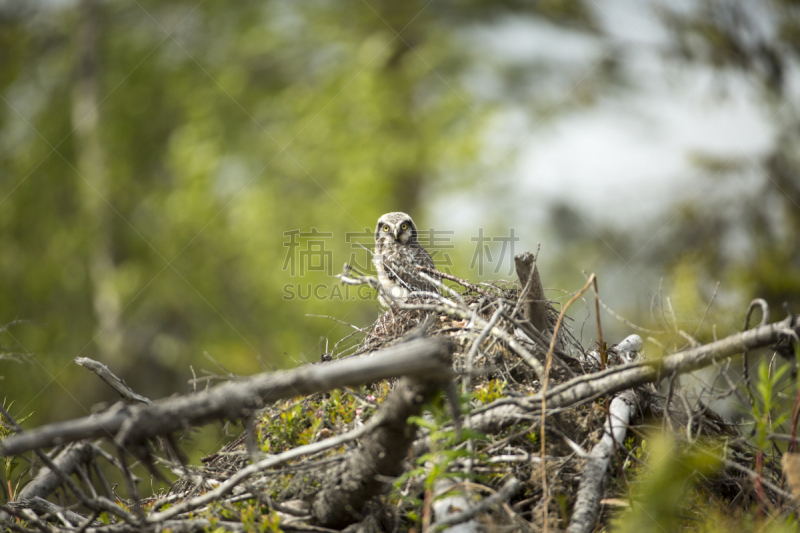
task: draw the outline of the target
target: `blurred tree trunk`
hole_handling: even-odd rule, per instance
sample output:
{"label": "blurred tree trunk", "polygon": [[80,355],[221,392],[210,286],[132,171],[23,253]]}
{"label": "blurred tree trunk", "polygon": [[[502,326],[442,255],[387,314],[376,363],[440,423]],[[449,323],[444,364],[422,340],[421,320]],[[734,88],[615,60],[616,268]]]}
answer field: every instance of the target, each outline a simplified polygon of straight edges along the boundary
{"label": "blurred tree trunk", "polygon": [[81,195],[85,214],[91,294],[96,323],[96,335],[95,340],[102,358],[108,362],[120,359],[123,340],[123,330],[119,316],[121,309],[120,296],[115,285],[116,269],[113,258],[111,190],[107,163],[99,129],[100,118],[98,95],[98,48],[97,43],[100,13],[97,0],[82,0],[80,4],[80,15],[76,36],[76,78],[73,91],[71,116],[75,139],[77,170],[80,176]]}

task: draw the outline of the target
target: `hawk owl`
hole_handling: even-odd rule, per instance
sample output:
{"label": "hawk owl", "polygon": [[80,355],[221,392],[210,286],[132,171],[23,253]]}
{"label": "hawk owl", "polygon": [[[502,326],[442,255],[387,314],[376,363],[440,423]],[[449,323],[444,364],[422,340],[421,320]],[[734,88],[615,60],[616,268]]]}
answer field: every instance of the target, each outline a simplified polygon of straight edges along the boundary
{"label": "hawk owl", "polygon": [[[419,269],[414,268],[418,265],[435,268],[431,256],[417,241],[417,228],[409,215],[401,212],[391,212],[379,217],[375,232],[375,248],[373,261],[378,273],[379,280],[383,288],[392,298],[404,301],[415,291],[437,292],[436,286],[421,278]],[[379,297],[382,304],[388,307],[392,301],[382,293]]]}

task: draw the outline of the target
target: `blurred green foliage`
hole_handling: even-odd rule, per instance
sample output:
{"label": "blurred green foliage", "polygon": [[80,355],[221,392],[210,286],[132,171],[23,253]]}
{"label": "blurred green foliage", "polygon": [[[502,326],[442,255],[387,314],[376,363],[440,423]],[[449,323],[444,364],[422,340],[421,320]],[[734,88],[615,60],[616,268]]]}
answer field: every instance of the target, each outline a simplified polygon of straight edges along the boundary
{"label": "blurred green foliage", "polygon": [[698,447],[690,451],[682,449],[682,445],[665,434],[654,434],[646,441],[648,450],[647,467],[642,469],[642,478],[635,481],[634,497],[635,503],[630,512],[622,514],[617,522],[613,527],[615,531],[628,532],[657,530],[672,531],[679,531],[687,524],[681,513],[683,509],[691,504],[687,499],[699,477],[710,475],[719,468],[721,461],[718,452]]}
{"label": "blurred green foliage", "polygon": [[[463,78],[473,59],[467,30],[513,14],[589,32],[596,32],[592,18],[581,0],[559,0],[537,3],[473,0],[457,7],[448,3],[413,1],[292,2],[273,0],[232,5],[191,0],[173,2],[98,0],[32,2],[9,0],[0,2],[0,301],[4,302],[1,322],[26,319],[0,336],[5,350],[35,354],[31,361],[0,361],[4,395],[19,400],[15,407],[36,411],[29,425],[86,414],[93,403],[116,400],[113,391],[71,362],[78,355],[100,359],[140,393],[155,398],[190,389],[187,380],[206,369],[220,370],[202,356],[205,351],[227,371],[241,375],[318,358],[325,349],[324,337],[334,341],[350,331],[346,326],[304,314],[327,314],[362,326],[377,316],[376,302],[330,297],[343,262],[367,253],[344,240],[346,232],[370,232],[379,214],[396,209],[418,214],[425,188],[436,182],[464,188],[478,175],[480,139],[493,103],[477,100],[464,86]],[[327,232],[323,269],[300,273],[299,254],[309,243],[287,248],[290,231],[312,232]],[[322,298],[297,298],[322,283]]]}
{"label": "blurred green foliage", "polygon": [[[796,30],[800,25],[800,16],[793,2],[777,1],[746,3],[719,0],[703,0],[687,10],[665,8],[662,17],[671,35],[669,54],[678,64],[709,67],[719,77],[721,93],[726,94],[725,84],[742,82],[756,91],[761,106],[773,129],[771,147],[759,155],[696,153],[692,158],[706,185],[701,194],[689,201],[683,200],[677,214],[665,224],[665,230],[648,253],[648,261],[664,269],[670,281],[688,288],[694,296],[685,302],[697,313],[703,306],[696,300],[699,293],[708,301],[717,281],[721,282],[721,295],[707,324],[718,322],[722,327],[717,331],[722,335],[741,328],[744,309],[752,298],[766,298],[775,314],[782,314],[781,306],[786,301],[796,313],[800,308],[800,150],[800,113],[795,101],[796,64],[800,53]],[[705,335],[712,333],[707,325]]]}

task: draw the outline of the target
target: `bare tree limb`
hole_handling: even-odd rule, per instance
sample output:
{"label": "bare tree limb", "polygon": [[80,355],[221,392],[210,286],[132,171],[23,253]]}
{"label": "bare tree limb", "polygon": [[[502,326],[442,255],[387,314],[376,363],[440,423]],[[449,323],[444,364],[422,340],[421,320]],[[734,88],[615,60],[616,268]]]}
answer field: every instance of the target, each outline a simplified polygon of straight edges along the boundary
{"label": "bare tree limb", "polygon": [[416,265],[416,268],[421,271],[437,277],[440,279],[446,279],[453,281],[474,292],[481,294],[485,292],[481,287],[477,286],[462,278],[440,271],[435,268],[428,267],[423,265]]}
{"label": "bare tree limb", "polygon": [[[94,457],[94,446],[89,442],[84,442],[66,447],[52,462],[63,472],[68,475],[75,473],[81,464],[88,464]],[[19,500],[33,499],[38,497],[45,498],[62,483],[61,477],[47,467],[43,467],[37,474],[20,492],[18,496]]]}
{"label": "bare tree limb", "polygon": [[[76,497],[83,504],[94,511],[98,512],[107,512],[116,516],[129,523],[136,523],[137,519],[126,510],[104,497],[89,498],[73,480],[54,463],[52,459],[39,448],[35,448],[34,452],[50,471],[54,472]],[[6,420],[17,433],[18,436],[24,436],[25,434],[22,429],[2,404],[0,404],[0,412]]]}
{"label": "bare tree limb", "polygon": [[[38,496],[31,498],[20,498],[13,502],[8,503],[9,506],[16,509],[29,509],[41,518],[47,515],[54,517],[61,515],[71,525],[76,526],[87,522],[87,517],[56,505]],[[100,522],[89,522],[99,526]]]}
{"label": "bare tree limb", "polygon": [[[547,408],[570,407],[607,394],[611,394],[649,382],[653,382],[676,373],[687,373],[709,365],[715,361],[736,355],[746,349],[754,349],[772,345],[784,336],[800,330],[800,323],[794,323],[796,318],[788,317],[782,321],[760,326],[725,338],[712,343],[695,347],[655,360],[650,360],[613,367],[602,371],[577,377],[549,389],[546,394]],[[541,395],[535,394],[526,399],[531,409],[535,410],[540,407]]]}
{"label": "bare tree limb", "polygon": [[449,361],[450,343],[443,339],[418,339],[381,350],[370,356],[305,366],[294,370],[260,374],[252,377],[223,384],[208,390],[175,398],[161,400],[150,405],[125,406],[93,416],[47,425],[9,438],[0,445],[0,456],[17,455],[29,450],[89,438],[112,437],[121,445],[171,433],[192,425],[199,425],[223,418],[238,419],[269,402],[293,396],[309,394],[346,386],[352,386],[405,375],[430,378],[433,374],[443,376],[451,371]]}
{"label": "bare tree limb", "polygon": [[[570,408],[606,395],[615,393],[661,379],[674,374],[688,373],[741,352],[745,345],[749,350],[769,346],[789,333],[800,329],[800,320],[796,317],[788,317],[782,321],[757,327],[711,343],[666,356],[656,361],[646,360],[612,367],[605,370],[580,376],[546,390],[547,411]],[[541,410],[542,394],[538,393],[525,398],[503,399],[480,409],[471,415],[471,423],[474,430],[485,433],[494,433],[518,420],[529,413],[533,414]],[[414,453],[418,455],[428,450],[426,439],[421,439],[414,444]]]}

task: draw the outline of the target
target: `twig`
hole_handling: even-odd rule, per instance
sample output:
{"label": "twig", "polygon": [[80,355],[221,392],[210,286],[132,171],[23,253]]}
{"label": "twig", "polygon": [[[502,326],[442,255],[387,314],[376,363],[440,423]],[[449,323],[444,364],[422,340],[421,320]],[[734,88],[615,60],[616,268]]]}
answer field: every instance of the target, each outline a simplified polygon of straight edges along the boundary
{"label": "twig", "polygon": [[[589,287],[595,278],[594,274],[591,274],[587,282],[581,290],[572,297],[562,309],[555,325],[552,338],[550,344],[545,360],[545,368],[542,380],[542,386],[540,391],[541,399],[541,421],[540,430],[541,452],[542,461],[541,472],[543,492],[543,498],[548,499],[546,462],[545,439],[546,398],[550,366],[552,362],[554,348],[558,333],[560,327],[567,310]],[[544,511],[544,529],[545,533],[548,531],[548,505],[545,503],[543,507]]]}
{"label": "twig", "polygon": [[761,476],[756,472],[735,462],[725,458],[724,463],[726,467],[732,468],[746,474],[754,480],[754,481],[760,479],[762,484],[767,487],[778,495],[784,498],[788,501],[792,500],[795,497],[790,493],[782,489]]}
{"label": "twig", "polygon": [[[549,348],[550,342],[553,337],[543,335],[536,332],[529,322],[521,322],[511,316],[508,312],[504,312],[502,316],[513,325],[521,330],[529,339],[546,353]],[[554,349],[553,355],[554,360],[569,377],[575,377],[575,374],[566,362],[567,354],[559,349]]]}
{"label": "twig", "polygon": [[[47,467],[61,478],[63,483],[68,487],[83,504],[94,511],[103,511],[111,513],[129,523],[135,524],[137,521],[135,517],[120,507],[104,497],[99,497],[92,499],[87,496],[68,475],[64,472],[43,452],[39,448],[35,448],[34,452]],[[17,436],[25,436],[26,434],[1,403],[0,405],[0,412],[17,433]]]}
{"label": "twig", "polygon": [[[486,325],[478,336],[474,341],[466,357],[466,365],[463,386],[463,390],[465,394],[471,391],[471,377],[473,369],[473,362],[475,354],[479,351],[480,346],[497,323],[505,308],[504,304],[500,304]],[[474,444],[471,438],[467,442],[467,451],[471,453],[474,451]],[[471,426],[471,418],[468,412],[465,419],[465,426],[468,430]],[[471,469],[472,463],[471,457],[466,463],[465,471],[468,473]]]}
{"label": "twig", "polygon": [[492,495],[485,498],[476,505],[471,507],[465,511],[457,514],[452,515],[435,523],[435,531],[441,531],[450,526],[465,522],[491,509],[496,505],[509,499],[519,490],[520,486],[519,480],[512,476],[499,491]]}
{"label": "twig", "polygon": [[[755,298],[749,305],[746,312],[743,330],[748,330],[752,312],[757,306],[761,308],[762,315],[760,325],[762,326],[768,323],[769,319],[769,307],[767,302],[760,298]],[[749,401],[752,407],[755,403],[755,399],[752,390],[752,386],[749,373],[748,349],[745,347],[742,354],[743,364],[743,375]]]}
{"label": "twig", "polygon": [[[70,510],[60,507],[38,496],[31,498],[21,498],[16,501],[7,503],[9,506],[16,509],[30,509],[38,515],[50,515],[55,516],[59,514],[63,515],[70,526],[75,526],[84,523],[87,518]],[[95,525],[99,525],[99,522],[91,522]]]}
{"label": "twig", "polygon": [[717,281],[714,291],[706,307],[693,337],[696,338],[700,331],[710,309],[717,295],[721,282]]}
{"label": "twig", "polygon": [[[540,379],[544,372],[544,368],[540,362],[526,349],[509,334],[497,326],[491,328],[491,333],[507,344],[511,350],[526,362],[534,371]],[[398,305],[402,309],[412,309],[435,312],[466,320],[473,318],[472,314],[459,308],[444,307],[440,305],[429,304],[402,303]],[[485,327],[486,321],[479,317],[475,321],[477,327]]]}
{"label": "twig", "polygon": [[152,514],[147,517],[147,523],[156,523],[164,521],[212,502],[224,496],[246,479],[254,474],[302,456],[312,454],[342,445],[361,437],[373,429],[380,422],[377,416],[363,426],[346,433],[317,442],[297,447],[287,451],[261,460],[242,469],[214,489],[201,495],[177,504],[164,511]]}
{"label": "twig", "polygon": [[305,316],[307,317],[326,318],[347,326],[353,329],[357,332],[364,332],[364,330],[354,325],[339,319],[327,315],[307,314]]}
{"label": "twig", "polygon": [[145,404],[152,404],[151,400],[134,392],[130,387],[125,384],[123,380],[118,377],[105,365],[89,358],[81,357],[76,357],[74,362],[88,369],[96,374],[104,381],[120,394],[123,398],[133,403],[139,402]]}
{"label": "twig", "polygon": [[628,320],[617,313],[606,304],[603,300],[598,297],[598,300],[601,307],[613,317],[620,322],[635,330],[640,332],[645,333],[652,335],[659,335],[665,332],[662,330],[653,330],[639,326]]}
{"label": "twig", "polygon": [[466,357],[466,361],[464,385],[464,392],[466,393],[470,388],[471,375],[473,370],[473,365],[474,357],[479,350],[480,346],[492,330],[496,325],[505,308],[504,304],[500,304],[482,330],[478,337],[474,340]]}
{"label": "twig", "polygon": [[599,349],[601,362],[601,370],[605,368],[607,361],[607,355],[602,335],[602,330],[599,309],[599,292],[597,279],[594,275],[593,283],[595,299],[595,307],[598,336]]}
{"label": "twig", "polygon": [[443,272],[433,268],[422,265],[416,265],[417,269],[423,272],[449,280],[457,283],[472,291],[476,292],[483,295],[486,291],[464,279],[458,277],[454,275]]}

